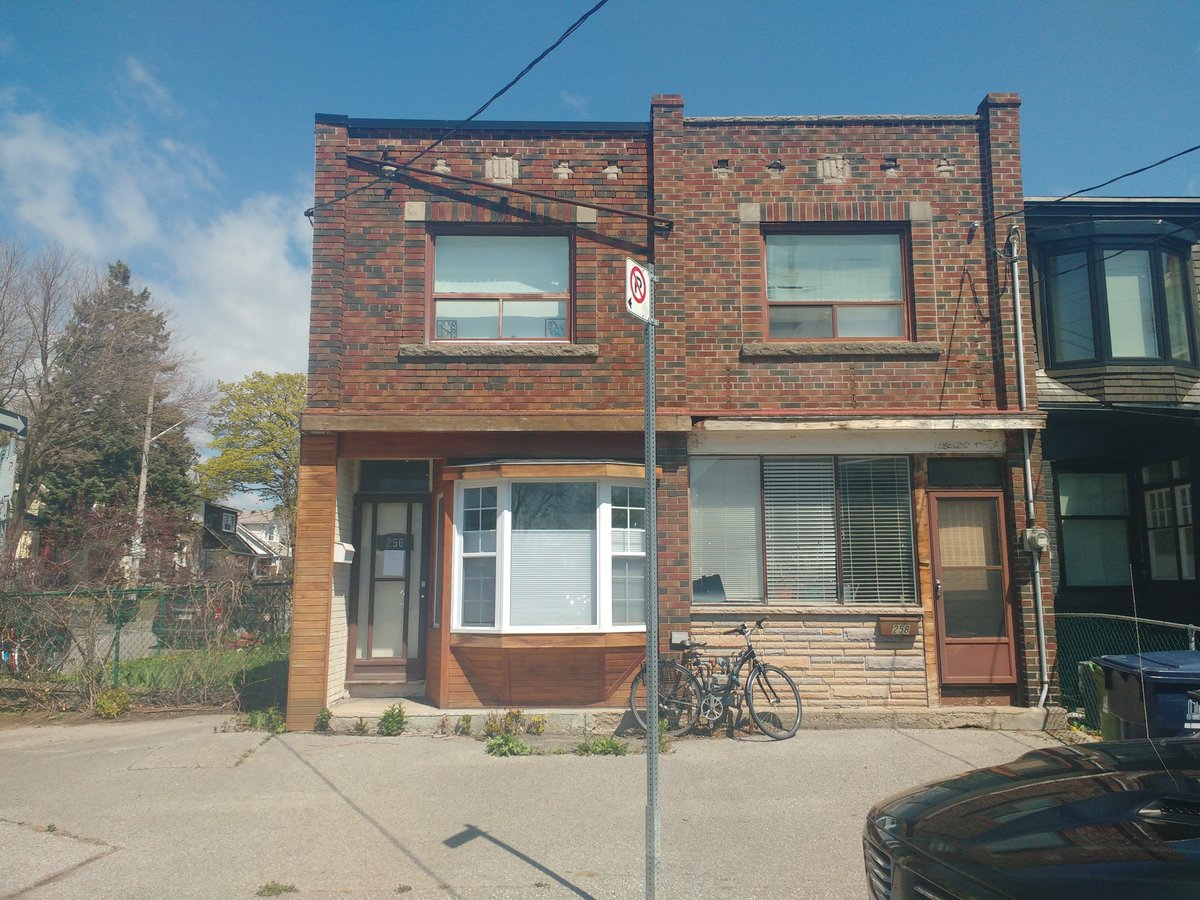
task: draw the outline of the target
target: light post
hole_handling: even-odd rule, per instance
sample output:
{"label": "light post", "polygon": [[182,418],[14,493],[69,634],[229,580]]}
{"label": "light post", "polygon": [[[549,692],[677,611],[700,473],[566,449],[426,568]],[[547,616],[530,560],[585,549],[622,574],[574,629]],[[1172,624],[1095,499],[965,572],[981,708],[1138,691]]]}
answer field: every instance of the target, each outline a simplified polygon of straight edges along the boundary
{"label": "light post", "polygon": [[143,542],[149,459],[151,444],[176,428],[196,418],[196,414],[190,415],[157,433],[152,435],[155,398],[155,390],[153,382],[149,391],[140,466],[135,518],[135,529],[130,551],[131,560],[129,581],[131,587],[137,587],[140,580],[140,565],[145,553]]}

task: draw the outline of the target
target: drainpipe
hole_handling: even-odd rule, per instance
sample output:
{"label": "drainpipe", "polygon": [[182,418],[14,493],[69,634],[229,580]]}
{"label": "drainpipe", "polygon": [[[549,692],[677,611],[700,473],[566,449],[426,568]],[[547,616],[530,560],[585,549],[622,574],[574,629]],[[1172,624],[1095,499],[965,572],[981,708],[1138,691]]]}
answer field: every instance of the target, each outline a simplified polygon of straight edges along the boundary
{"label": "drainpipe", "polygon": [[[1050,687],[1044,621],[1044,606],[1040,570],[1040,560],[1044,545],[1044,532],[1039,535],[1036,525],[1030,450],[1029,430],[1023,430],[1023,472],[1026,515],[1023,543],[1030,556],[1034,598],[1040,685],[1041,689],[1037,705],[1038,710],[1044,708]],[[1019,226],[1010,227],[1007,242],[1009,253],[1007,258],[1011,267],[1011,279],[1015,317],[1015,334],[1017,365],[1017,380],[1019,408],[1023,413],[1027,408],[1021,298],[1020,291],[1019,252],[1021,239]]]}

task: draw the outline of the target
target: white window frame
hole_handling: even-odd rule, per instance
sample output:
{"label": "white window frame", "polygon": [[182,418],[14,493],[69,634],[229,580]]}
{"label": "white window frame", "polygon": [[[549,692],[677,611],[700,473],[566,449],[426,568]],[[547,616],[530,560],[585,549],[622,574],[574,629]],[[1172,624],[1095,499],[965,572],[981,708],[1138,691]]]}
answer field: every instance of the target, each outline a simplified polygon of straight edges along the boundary
{"label": "white window frame", "polygon": [[[612,620],[612,560],[614,555],[624,557],[635,555],[624,551],[614,554],[612,547],[612,488],[617,485],[643,487],[645,482],[622,478],[546,477],[528,478],[460,479],[455,486],[452,581],[451,632],[478,634],[569,634],[574,633],[645,632],[645,623],[614,624]],[[512,485],[532,483],[560,484],[565,483],[595,484],[597,493],[596,514],[596,624],[587,625],[513,626],[510,621],[510,601],[509,590],[511,567]],[[463,529],[464,493],[467,489],[494,487],[497,493],[496,584],[496,615],[492,626],[462,625]]]}

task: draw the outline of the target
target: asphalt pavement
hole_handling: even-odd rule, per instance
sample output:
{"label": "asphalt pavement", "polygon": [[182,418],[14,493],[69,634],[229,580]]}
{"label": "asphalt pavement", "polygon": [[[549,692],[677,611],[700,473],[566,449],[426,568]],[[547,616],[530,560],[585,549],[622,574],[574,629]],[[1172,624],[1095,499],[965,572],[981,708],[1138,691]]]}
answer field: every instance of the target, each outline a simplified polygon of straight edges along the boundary
{"label": "asphalt pavement", "polygon": [[[645,758],[556,755],[498,759],[485,756],[482,743],[467,737],[402,736],[393,738],[225,731],[227,716],[198,716],[168,720],[26,727],[0,733],[0,898],[247,898],[275,894],[290,898],[636,898],[644,894]],[[1005,762],[1030,749],[1055,743],[1043,733],[962,729],[802,730],[793,740],[706,738],[677,741],[662,759],[662,859],[659,898],[863,898],[861,832],[865,813],[878,799],[965,769]]]}

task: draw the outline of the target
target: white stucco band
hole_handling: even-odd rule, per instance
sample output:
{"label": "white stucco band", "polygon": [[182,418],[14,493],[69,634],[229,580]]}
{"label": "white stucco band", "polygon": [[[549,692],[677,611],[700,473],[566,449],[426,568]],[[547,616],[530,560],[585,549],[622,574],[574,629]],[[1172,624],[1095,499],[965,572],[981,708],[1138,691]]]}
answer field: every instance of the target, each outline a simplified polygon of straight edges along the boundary
{"label": "white stucco band", "polygon": [[998,455],[1005,451],[1005,432],[1023,427],[1038,428],[1041,422],[1029,416],[1029,424],[1017,424],[1007,418],[1003,428],[982,427],[953,419],[919,419],[892,420],[885,426],[877,420],[862,421],[750,422],[743,420],[710,420],[698,424],[689,437],[689,454],[756,454],[925,454]]}

